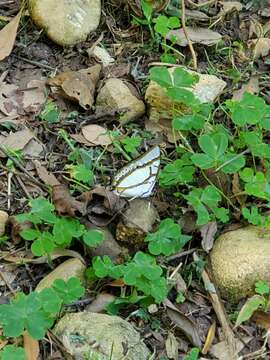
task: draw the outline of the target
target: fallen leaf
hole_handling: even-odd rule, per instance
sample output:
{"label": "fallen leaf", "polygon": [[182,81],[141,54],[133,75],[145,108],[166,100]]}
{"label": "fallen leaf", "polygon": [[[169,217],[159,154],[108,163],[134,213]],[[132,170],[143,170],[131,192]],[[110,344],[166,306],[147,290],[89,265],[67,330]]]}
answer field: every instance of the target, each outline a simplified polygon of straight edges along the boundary
{"label": "fallen leaf", "polygon": [[261,38],[257,39],[254,39],[249,41],[249,45],[250,45],[254,46],[253,53],[254,58],[257,59],[261,57],[264,57],[268,55],[270,51],[270,38]]}
{"label": "fallen leaf", "polygon": [[19,92],[17,86],[12,84],[1,83],[0,86],[0,109],[1,111],[4,115],[12,117],[17,116],[23,112],[22,106],[23,102],[23,92]]}
{"label": "fallen leaf", "polygon": [[217,223],[214,221],[213,221],[206,224],[200,228],[201,236],[202,236],[202,240],[201,245],[202,243],[202,248],[207,252],[208,252],[212,249],[214,241],[215,236],[217,232]]}
{"label": "fallen leaf", "polygon": [[263,328],[267,331],[270,331],[270,314],[266,312],[262,311],[255,311],[252,316],[251,319],[256,322],[257,325]]}
{"label": "fallen leaf", "polygon": [[166,352],[167,356],[169,359],[178,360],[178,343],[176,338],[172,332],[169,332],[168,336],[165,343]]}
{"label": "fallen leaf", "polygon": [[[28,129],[23,129],[25,130],[21,130],[14,133],[12,132],[6,137],[5,138],[1,136],[0,139],[0,144],[3,148],[15,150],[23,150],[28,143],[34,138],[34,134]],[[1,152],[0,153],[0,157],[6,157],[6,155]]]}
{"label": "fallen leaf", "polygon": [[42,107],[46,101],[46,80],[31,80],[27,85],[27,90],[26,88],[23,92],[23,107],[26,112],[29,112],[36,113],[41,110]]}
{"label": "fallen leaf", "polygon": [[[197,28],[190,27],[186,27],[189,39],[190,39],[191,43],[197,44],[201,44],[209,46],[217,44],[222,38],[222,36],[218,33],[212,30],[206,28],[196,27]],[[188,42],[185,34],[183,29],[178,29],[180,30],[172,30],[167,33],[166,37],[169,41],[173,36],[175,39],[177,44],[184,47],[188,45]]]}
{"label": "fallen leaf", "polygon": [[87,125],[81,128],[82,132],[82,133],[85,138],[90,144],[95,145],[99,145],[103,146],[110,145],[112,142],[107,130],[103,127],[98,125],[92,124],[94,125]]}
{"label": "fallen leaf", "polygon": [[187,337],[193,345],[200,348],[201,346],[201,341],[195,324],[184,314],[175,306],[167,299],[163,302],[166,307],[167,314],[171,320]]}
{"label": "fallen leaf", "polygon": [[[209,353],[217,359],[220,360],[227,360],[231,359],[231,355],[229,350],[226,341],[222,341],[212,346],[209,352]],[[242,340],[236,339],[235,349],[236,347],[236,356],[245,346],[252,338],[253,337],[245,337],[241,339]]]}
{"label": "fallen leaf", "polygon": [[80,106],[86,109],[91,109],[94,102],[94,95],[96,86],[99,79],[101,69],[101,65],[97,64],[89,68],[76,71],[67,71],[62,73],[47,81],[47,84],[51,86],[55,86],[62,90],[62,93],[71,100],[79,102]]}
{"label": "fallen leaf", "polygon": [[52,201],[55,207],[56,211],[59,215],[68,215],[72,217],[76,217],[76,212],[77,210],[80,214],[85,215],[86,213],[86,202],[82,202],[77,200],[73,197],[70,194],[69,189],[64,185],[60,184],[58,185],[54,185],[52,188]]}
{"label": "fallen leaf", "polygon": [[78,133],[80,134],[70,134],[70,137],[76,141],[77,142],[86,146],[93,146],[93,144],[89,143],[82,134]]}
{"label": "fallen leaf", "polygon": [[251,76],[248,82],[248,83],[242,85],[242,86],[240,89],[233,92],[233,95],[232,99],[238,101],[240,101],[241,100],[244,93],[247,92],[248,92],[252,94],[258,94],[260,90],[259,87],[259,76]]}
{"label": "fallen leaf", "polygon": [[78,199],[87,204],[87,213],[89,221],[94,224],[101,227],[107,226],[118,213],[125,208],[128,203],[126,199],[122,198],[110,191],[102,187],[97,187],[92,190],[84,193],[78,198]]}
{"label": "fallen leaf", "polygon": [[192,10],[186,9],[186,17],[192,19],[200,21],[205,21],[209,20],[209,16],[203,12],[198,10]]}
{"label": "fallen leaf", "polygon": [[99,293],[96,298],[87,306],[86,310],[90,312],[100,313],[104,311],[105,310],[107,305],[114,301],[116,298],[115,296],[108,293]]}
{"label": "fallen leaf", "polygon": [[0,61],[4,59],[8,56],[9,56],[13,48],[15,41],[17,33],[17,31],[21,16],[21,10],[0,32]]}
{"label": "fallen leaf", "polygon": [[10,216],[9,219],[9,225],[11,228],[11,238],[13,243],[16,244],[20,243],[22,239],[20,235],[20,233],[24,230],[30,229],[32,228],[32,224],[30,222],[26,221],[22,222],[18,222],[15,216]]}
{"label": "fallen leaf", "polygon": [[216,322],[214,321],[210,326],[208,330],[207,336],[202,350],[202,354],[207,354],[209,350],[212,345],[213,341],[215,337],[216,326]]}
{"label": "fallen leaf", "polygon": [[115,61],[116,60],[112,57],[111,56],[106,49],[100,46],[97,45],[93,47],[95,48],[91,48],[87,50],[88,56],[97,58],[102,63],[103,67],[106,67],[114,63]]}
{"label": "fallen leaf", "polygon": [[234,196],[238,202],[241,206],[244,206],[246,197],[246,195],[243,195],[243,190],[241,186],[239,177],[238,173],[234,173],[236,174],[233,174],[232,185],[232,192]]}
{"label": "fallen leaf", "polygon": [[53,187],[53,186],[60,185],[60,183],[53,174],[47,171],[47,169],[36,160],[34,163],[37,173],[40,179],[46,184]]}
{"label": "fallen leaf", "polygon": [[36,340],[35,340],[25,331],[23,335],[24,344],[24,348],[26,355],[26,359],[29,360],[37,360],[39,356],[39,342]]}
{"label": "fallen leaf", "polygon": [[220,4],[222,6],[222,10],[221,11],[218,15],[219,16],[223,16],[231,12],[236,10],[236,11],[240,12],[243,8],[243,6],[240,2],[236,1],[221,1]]}

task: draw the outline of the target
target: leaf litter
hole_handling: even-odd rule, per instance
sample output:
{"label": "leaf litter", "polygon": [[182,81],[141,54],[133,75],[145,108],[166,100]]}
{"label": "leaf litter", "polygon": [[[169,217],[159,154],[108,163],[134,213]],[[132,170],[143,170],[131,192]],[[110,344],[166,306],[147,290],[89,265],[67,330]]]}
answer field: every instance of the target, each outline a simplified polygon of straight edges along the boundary
{"label": "leaf litter", "polygon": [[[90,223],[89,229],[105,227],[125,256],[132,258],[136,251],[147,251],[147,243],[139,243],[142,236],[158,234],[159,221],[171,216],[179,223],[185,218],[185,229],[190,225],[190,216],[181,217],[190,212],[192,199],[188,205],[178,200],[179,193],[174,197],[160,189],[157,182],[150,201],[152,205],[164,202],[166,206],[160,207],[154,227],[145,233],[130,233],[131,215],[128,228],[124,222],[125,212],[136,207],[129,206],[129,202],[112,192],[111,180],[118,170],[130,163],[158,143],[165,157],[174,153],[176,142],[185,148],[194,145],[186,140],[186,129],[174,133],[165,110],[159,123],[149,122],[149,111],[145,114],[141,104],[138,116],[132,113],[131,120],[121,121],[124,101],[129,90],[124,91],[121,99],[113,99],[118,88],[110,88],[108,95],[112,102],[109,109],[96,103],[96,99],[108,78],[117,78],[116,84],[128,84],[137,98],[142,99],[145,92],[149,62],[159,63],[165,49],[164,63],[172,62],[182,66],[190,64],[191,56],[188,50],[193,48],[200,72],[214,74],[227,82],[227,88],[218,96],[240,101],[245,93],[262,94],[268,103],[269,42],[266,16],[269,4],[262,9],[256,2],[218,1],[204,5],[199,1],[185,1],[186,25],[181,17],[180,29],[169,30],[164,39],[159,33],[161,46],[152,46],[150,28],[154,29],[156,16],[180,16],[171,1],[152,1],[157,12],[150,11],[144,1],[129,1],[129,6],[123,7],[117,0],[104,5],[107,27],[101,24],[96,33],[80,45],[60,51],[30,23],[23,24],[25,14],[17,9],[15,2],[9,1],[1,8],[0,53],[1,66],[0,97],[0,144],[6,152],[1,152],[0,202],[2,210],[7,210],[10,201],[9,222],[5,227],[7,239],[2,242],[1,258],[3,263],[1,286],[1,299],[10,298],[13,292],[23,291],[28,293],[49,273],[67,257],[73,257],[90,263],[93,256],[83,245],[72,244],[71,249],[57,249],[49,256],[33,257],[27,242],[22,241],[21,231],[32,229],[32,225],[26,221],[19,223],[15,220],[16,215],[27,212],[29,200],[42,195],[51,200],[59,217],[78,219],[85,224]],[[222,305],[219,293],[215,293],[206,267],[202,274],[203,284],[196,273],[200,258],[193,260],[188,242],[175,255],[169,265],[165,256],[161,257],[161,264],[165,271],[169,269],[175,277],[167,299],[152,313],[138,304],[135,294],[128,299],[119,297],[120,289],[127,287],[123,280],[104,281],[97,290],[90,284],[86,296],[78,306],[83,309],[83,302],[92,299],[88,311],[103,312],[117,308],[121,316],[141,327],[145,341],[151,350],[157,349],[155,358],[185,359],[188,351],[195,347],[211,358],[233,359],[237,352],[244,356],[261,351],[262,357],[270,350],[253,323],[269,331],[269,313],[257,310],[253,315],[248,331],[255,333],[256,341],[246,336],[247,331],[240,330],[240,341],[232,330],[228,315],[233,318],[233,310],[229,304]],[[236,224],[224,225],[217,221],[209,221],[202,226],[192,226],[192,246],[209,253],[218,234],[222,232],[224,226],[232,227]],[[230,199],[235,209],[237,201],[243,207],[247,200],[238,174],[234,174],[232,182],[226,181],[220,185],[212,175],[208,177]],[[24,348],[28,359],[36,359],[44,354],[48,358],[50,350],[45,341],[35,341],[25,333],[18,341]],[[47,45],[53,54],[54,63],[37,57],[26,58],[23,49],[32,43],[38,52],[40,44]],[[43,77],[28,80],[24,87],[15,79],[38,68]],[[109,257],[112,244],[99,249],[96,255]],[[49,109],[49,102],[54,104],[53,122],[44,116]],[[123,242],[117,240],[117,229],[122,232],[122,237],[138,241]],[[80,176],[71,177],[66,166],[72,166]],[[55,342],[52,347],[55,357],[61,347]],[[219,123],[227,125],[218,110],[216,115]],[[117,251],[116,262],[123,263],[123,255]],[[135,17],[127,31],[124,30],[131,15]],[[83,180],[86,172],[92,172],[92,180]],[[211,209],[211,202],[202,203],[207,212]],[[149,16],[147,26],[143,23],[145,13]],[[134,213],[134,222],[141,217]],[[129,305],[125,307],[118,306],[121,302]],[[193,307],[192,314],[185,309]],[[131,140],[136,135],[139,141]],[[230,346],[236,349],[233,355]],[[242,308],[238,303],[237,312]],[[175,150],[181,152],[181,146]],[[240,220],[236,214],[234,220]],[[126,143],[120,141],[128,138]]]}

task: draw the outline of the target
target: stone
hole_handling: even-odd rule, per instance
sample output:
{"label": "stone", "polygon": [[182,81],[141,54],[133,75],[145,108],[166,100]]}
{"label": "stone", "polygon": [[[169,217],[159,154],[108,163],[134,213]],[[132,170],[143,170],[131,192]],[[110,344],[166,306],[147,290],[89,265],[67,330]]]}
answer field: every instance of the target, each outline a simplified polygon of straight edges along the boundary
{"label": "stone", "polygon": [[104,112],[112,110],[123,110],[123,115],[121,115],[119,120],[123,124],[136,120],[142,116],[145,112],[145,106],[143,101],[139,99],[136,89],[132,86],[130,84],[128,85],[122,80],[118,78],[109,78],[99,92],[97,96],[96,102],[96,106],[97,112]]}
{"label": "stone", "polygon": [[210,253],[210,259],[215,282],[222,296],[232,302],[237,302],[242,298],[250,295],[254,293],[254,286],[257,281],[261,280],[266,282],[270,282],[270,229],[252,226],[248,226],[243,228],[228,232],[221,235],[215,242],[212,250]]}
{"label": "stone", "polygon": [[80,279],[83,284],[84,280],[84,273],[86,269],[86,267],[82,262],[82,261],[76,258],[72,258],[72,259],[67,260],[61,264],[57,267],[40,281],[37,286],[35,290],[39,292],[45,288],[51,287],[51,286],[56,279],[62,279],[66,281],[72,277],[76,277]]}
{"label": "stone", "polygon": [[129,202],[129,208],[123,212],[121,219],[117,226],[116,233],[116,237],[118,241],[122,241],[126,243],[132,244],[136,244],[143,243],[145,236],[148,232],[152,231],[155,223],[159,220],[159,216],[157,210],[149,200],[141,199],[135,199]]}
{"label": "stone", "polygon": [[62,46],[71,46],[82,41],[85,41],[89,33],[95,31],[99,24],[101,13],[101,1],[99,0],[28,0],[28,6],[31,17],[34,23],[40,28],[44,30],[49,38],[56,43]]}
{"label": "stone", "polygon": [[[157,123],[163,127],[170,127],[171,122],[174,110],[179,110],[182,112],[187,112],[188,110],[187,106],[180,103],[176,103],[167,96],[161,86],[160,86],[152,80],[149,84],[145,94],[145,100],[148,106],[149,118],[150,121]],[[199,76],[199,80],[197,84],[191,90],[195,96],[203,103],[213,103],[217,97],[221,94],[224,89],[226,85],[226,82],[213,75],[201,74],[187,70],[191,73]],[[175,67],[174,67],[169,70],[172,72],[174,71]]]}
{"label": "stone", "polygon": [[3,236],[5,233],[6,224],[7,224],[9,217],[8,213],[2,210],[0,210],[0,236]]}
{"label": "stone", "polygon": [[100,360],[117,360],[121,359],[130,360],[147,360],[151,357],[148,349],[141,339],[139,333],[135,330],[131,324],[117,316],[112,316],[84,311],[84,312],[65,314],[56,325],[53,330],[54,334],[60,338],[68,352],[74,356],[75,360],[91,359]]}

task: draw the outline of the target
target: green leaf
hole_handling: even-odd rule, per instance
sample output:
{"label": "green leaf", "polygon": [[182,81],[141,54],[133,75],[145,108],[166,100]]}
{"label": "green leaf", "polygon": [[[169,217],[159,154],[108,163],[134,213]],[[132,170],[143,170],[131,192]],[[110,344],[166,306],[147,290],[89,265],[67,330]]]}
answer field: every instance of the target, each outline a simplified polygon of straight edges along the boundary
{"label": "green leaf", "polygon": [[159,228],[155,233],[149,234],[146,236],[145,241],[149,243],[148,248],[151,254],[156,255],[164,254],[164,255],[168,256],[175,253],[181,249],[192,237],[181,234],[181,227],[168,217],[167,219],[161,221]]}
{"label": "green leaf", "polygon": [[232,119],[235,124],[239,126],[249,125],[253,125],[261,122],[264,117],[267,113],[268,109],[263,98],[257,96],[247,92],[245,92],[242,97],[242,99],[238,102],[230,100],[226,102],[227,107],[231,114]]}
{"label": "green leaf", "polygon": [[25,240],[31,241],[37,238],[41,235],[40,231],[33,229],[26,229],[20,232],[21,237]]}
{"label": "green leaf", "polygon": [[206,118],[200,114],[194,113],[196,114],[191,114],[175,117],[173,118],[172,125],[175,130],[179,131],[198,130],[202,129],[204,126]]}
{"label": "green leaf", "polygon": [[265,305],[265,300],[263,296],[258,295],[254,295],[246,301],[246,302],[241,309],[238,315],[235,326],[238,326],[245,321],[249,319],[253,315],[254,311],[258,310],[260,307]]}
{"label": "green leaf", "polygon": [[45,255],[50,254],[52,253],[56,246],[55,245],[53,236],[48,232],[42,232],[39,237],[32,243],[31,248],[32,253],[36,256],[41,256]]}
{"label": "green leaf", "polygon": [[124,265],[114,265],[109,256],[103,256],[103,258],[97,256],[93,258],[92,262],[94,271],[96,276],[100,278],[109,277],[116,279],[120,279],[123,275],[124,271]]}
{"label": "green leaf", "polygon": [[56,217],[53,213],[54,209],[53,203],[52,205],[48,200],[42,198],[38,198],[30,201],[31,210],[31,214],[35,215],[37,217],[41,220],[48,223],[54,223],[56,219]]}
{"label": "green leaf", "polygon": [[130,137],[127,136],[122,139],[121,138],[121,142],[124,146],[125,151],[132,154],[133,153],[137,151],[137,149],[140,145],[142,141],[142,138],[139,136],[132,135],[134,136]]}
{"label": "green leaf", "polygon": [[85,228],[84,225],[80,224],[79,220],[71,218],[67,218],[61,217],[62,218],[57,218],[53,227],[53,234],[55,243],[59,245],[66,246],[70,245],[72,238],[78,238],[82,236],[85,232]]}
{"label": "green leaf", "polygon": [[44,311],[50,314],[56,314],[61,310],[62,302],[61,298],[58,295],[52,288],[46,288],[39,292],[39,298],[42,304]]}
{"label": "green leaf", "polygon": [[154,28],[156,32],[160,34],[164,37],[166,37],[167,33],[172,29],[180,27],[180,23],[179,18],[175,17],[172,17],[168,18],[167,16],[163,15],[159,15],[155,20],[155,24]]}
{"label": "green leaf", "polygon": [[47,101],[45,105],[39,116],[40,119],[49,123],[55,123],[59,121],[60,115],[60,111],[55,103],[51,101]]}
{"label": "green leaf", "polygon": [[255,285],[255,291],[258,295],[259,294],[263,296],[264,295],[268,295],[270,292],[270,288],[269,284],[266,283],[266,282],[259,280],[261,281],[256,282]]}
{"label": "green leaf", "polygon": [[[223,164],[226,163],[228,164],[222,167],[222,172],[229,174],[237,173],[239,170],[245,166],[245,162],[246,162],[244,155],[239,155],[231,153],[227,154],[226,154],[222,160]],[[221,163],[219,166],[222,165]]]}
{"label": "green leaf", "polygon": [[72,277],[65,282],[63,279],[56,279],[53,284],[52,288],[57,294],[64,304],[69,304],[77,300],[84,295],[85,291],[84,287],[82,287],[79,279],[75,277]]}
{"label": "green leaf", "polygon": [[141,0],[141,8],[144,15],[148,22],[150,22],[152,15],[153,10],[151,5],[145,1],[143,0]]}
{"label": "green leaf", "polygon": [[86,245],[90,247],[95,247],[99,245],[105,239],[105,235],[103,231],[95,229],[91,230],[88,230],[83,236],[83,240]]}
{"label": "green leaf", "polygon": [[187,355],[182,359],[184,360],[197,360],[199,356],[200,350],[198,348],[194,348],[192,349],[191,349]]}
{"label": "green leaf", "polygon": [[251,224],[259,226],[263,226],[265,223],[265,217],[260,214],[258,208],[254,206],[253,205],[250,209],[246,208],[247,207],[242,208],[242,214],[245,219]]}
{"label": "green leaf", "polygon": [[28,331],[31,337],[38,340],[43,338],[47,329],[52,326],[53,321],[47,315],[42,308],[42,304],[39,298],[37,293],[32,293],[27,296],[23,294],[18,294],[13,300],[11,304],[0,305],[0,322],[3,328],[4,335],[10,337],[17,337],[21,335],[25,329]]}
{"label": "green leaf", "polygon": [[13,345],[6,345],[0,352],[0,359],[3,360],[27,360],[26,356],[25,351],[22,347],[17,347]]}
{"label": "green leaf", "polygon": [[240,172],[240,178],[246,183],[245,186],[245,192],[249,195],[257,197],[265,200],[270,201],[270,186],[265,176],[262,172],[257,172],[255,175],[253,170],[249,168],[245,168],[244,170]]}
{"label": "green leaf", "polygon": [[169,164],[166,165],[161,171],[159,175],[159,181],[160,185],[165,187],[183,184],[193,181],[193,175],[195,171],[195,167],[191,166],[190,161],[186,161],[183,157],[182,159],[178,159]]}
{"label": "green leaf", "polygon": [[66,165],[66,168],[69,169],[70,177],[84,184],[91,185],[93,185],[94,181],[94,175],[91,169],[90,169],[83,164],[79,164],[75,165]]}

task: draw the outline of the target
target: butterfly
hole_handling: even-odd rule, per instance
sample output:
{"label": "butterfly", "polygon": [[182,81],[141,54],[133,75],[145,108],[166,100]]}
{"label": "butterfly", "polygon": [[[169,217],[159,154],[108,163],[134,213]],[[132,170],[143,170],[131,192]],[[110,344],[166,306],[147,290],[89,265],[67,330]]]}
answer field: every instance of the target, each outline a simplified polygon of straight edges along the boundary
{"label": "butterfly", "polygon": [[148,151],[140,157],[131,162],[122,168],[115,176],[113,180],[112,185],[114,189],[113,192],[120,196],[124,197],[133,198],[139,198],[146,197],[150,196],[155,185],[157,176],[159,170],[160,164],[160,150],[159,146],[155,146]]}

